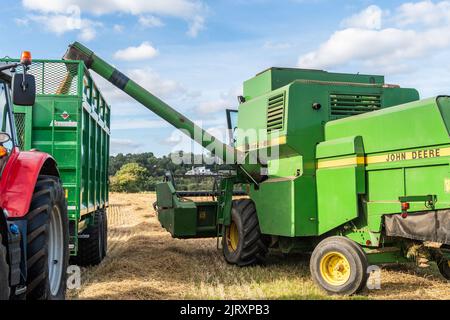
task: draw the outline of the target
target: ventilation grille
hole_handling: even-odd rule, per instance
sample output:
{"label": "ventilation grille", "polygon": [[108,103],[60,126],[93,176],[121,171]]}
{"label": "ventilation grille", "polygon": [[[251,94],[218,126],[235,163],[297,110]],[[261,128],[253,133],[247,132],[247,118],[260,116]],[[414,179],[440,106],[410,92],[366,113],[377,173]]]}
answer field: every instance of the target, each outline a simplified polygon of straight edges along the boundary
{"label": "ventilation grille", "polygon": [[381,97],[378,95],[363,95],[341,94],[330,94],[331,118],[333,119],[337,119],[360,114],[372,111],[379,110],[381,107]]}
{"label": "ventilation grille", "polygon": [[284,122],[285,102],[285,95],[286,94],[282,93],[269,98],[268,102],[267,125],[267,131],[270,132],[277,130],[282,130]]}
{"label": "ventilation grille", "polygon": [[14,116],[17,134],[18,138],[19,148],[22,150],[24,150],[25,142],[25,113],[15,113]]}

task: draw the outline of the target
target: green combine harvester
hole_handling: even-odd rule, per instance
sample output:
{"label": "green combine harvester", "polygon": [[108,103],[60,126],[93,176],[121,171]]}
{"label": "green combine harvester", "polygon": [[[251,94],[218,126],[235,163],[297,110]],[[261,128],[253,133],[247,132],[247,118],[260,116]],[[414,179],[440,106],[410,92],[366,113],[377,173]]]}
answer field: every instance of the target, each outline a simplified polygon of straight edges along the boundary
{"label": "green combine harvester", "polygon": [[[312,70],[271,68],[244,83],[244,93],[237,111],[237,122],[232,121],[236,114],[228,113],[230,128],[237,132],[232,145],[227,145],[212,137],[184,116],[147,91],[82,45],[76,42],[70,47],[64,58],[83,61],[88,67],[177,128],[182,129],[203,146],[226,162],[234,161],[237,174],[221,180],[216,201],[200,202],[186,200],[176,189],[170,179],[158,185],[156,207],[161,225],[177,238],[222,237],[223,254],[228,263],[244,266],[263,262],[269,248],[277,248],[286,254],[293,251],[312,252],[310,263],[312,277],[319,286],[331,294],[352,294],[364,289],[370,269],[368,265],[409,261],[405,258],[415,252],[415,258],[423,265],[436,261],[443,276],[450,279],[450,136],[450,97],[444,96],[419,101],[418,91],[385,84],[383,76],[330,73]],[[248,196],[240,199],[232,199],[236,185],[242,185]],[[244,134],[256,130],[266,135]]]}

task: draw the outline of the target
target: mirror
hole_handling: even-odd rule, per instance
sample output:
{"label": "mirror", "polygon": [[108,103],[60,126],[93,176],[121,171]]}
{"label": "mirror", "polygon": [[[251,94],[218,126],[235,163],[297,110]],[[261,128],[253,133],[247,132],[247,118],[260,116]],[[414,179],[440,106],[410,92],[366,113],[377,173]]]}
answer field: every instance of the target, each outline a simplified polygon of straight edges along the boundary
{"label": "mirror", "polygon": [[12,92],[13,104],[21,106],[30,106],[34,105],[36,97],[36,87],[35,76],[28,74],[21,74],[17,73],[13,75],[12,84]]}
{"label": "mirror", "polygon": [[4,132],[0,132],[0,144],[2,145],[10,141],[11,139],[10,135],[9,134]]}

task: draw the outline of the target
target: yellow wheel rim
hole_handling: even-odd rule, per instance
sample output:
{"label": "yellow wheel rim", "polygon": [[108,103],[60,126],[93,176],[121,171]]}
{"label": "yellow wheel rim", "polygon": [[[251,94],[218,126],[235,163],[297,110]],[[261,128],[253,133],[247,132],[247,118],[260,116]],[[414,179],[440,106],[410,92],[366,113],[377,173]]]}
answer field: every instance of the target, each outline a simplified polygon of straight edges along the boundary
{"label": "yellow wheel rim", "polygon": [[237,226],[234,222],[231,222],[231,224],[227,229],[226,235],[227,245],[230,252],[232,252],[236,251],[238,246],[239,240],[239,234]]}
{"label": "yellow wheel rim", "polygon": [[448,260],[447,262],[449,269],[450,267],[450,260]]}
{"label": "yellow wheel rim", "polygon": [[320,264],[320,271],[323,279],[331,285],[335,286],[339,286],[344,284],[348,281],[350,277],[351,271],[350,265],[346,257],[342,254],[338,252],[329,252],[321,259]]}

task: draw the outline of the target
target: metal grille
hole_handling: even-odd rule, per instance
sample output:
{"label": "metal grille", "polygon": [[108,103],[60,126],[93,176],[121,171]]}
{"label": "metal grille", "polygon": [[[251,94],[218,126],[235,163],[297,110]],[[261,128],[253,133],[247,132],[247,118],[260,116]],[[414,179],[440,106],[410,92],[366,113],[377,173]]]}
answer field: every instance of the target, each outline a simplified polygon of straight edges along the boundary
{"label": "metal grille", "polygon": [[283,128],[284,119],[285,101],[285,95],[286,94],[282,93],[271,97],[268,101],[267,124],[267,131],[270,132],[276,130],[282,130]]}
{"label": "metal grille", "polygon": [[26,114],[24,113],[15,113],[14,116],[17,134],[18,138],[19,148],[22,150],[24,150],[25,144],[25,120]]}
{"label": "metal grille", "polygon": [[[73,62],[39,62],[33,62],[28,72],[36,77],[36,93],[43,95],[78,95],[78,69],[79,63]],[[18,67],[18,71],[22,72],[21,67]]]}
{"label": "metal grille", "polygon": [[381,107],[381,99],[380,95],[365,95],[343,94],[331,94],[330,96],[331,116],[333,119],[337,119],[360,114],[372,111],[379,110]]}

